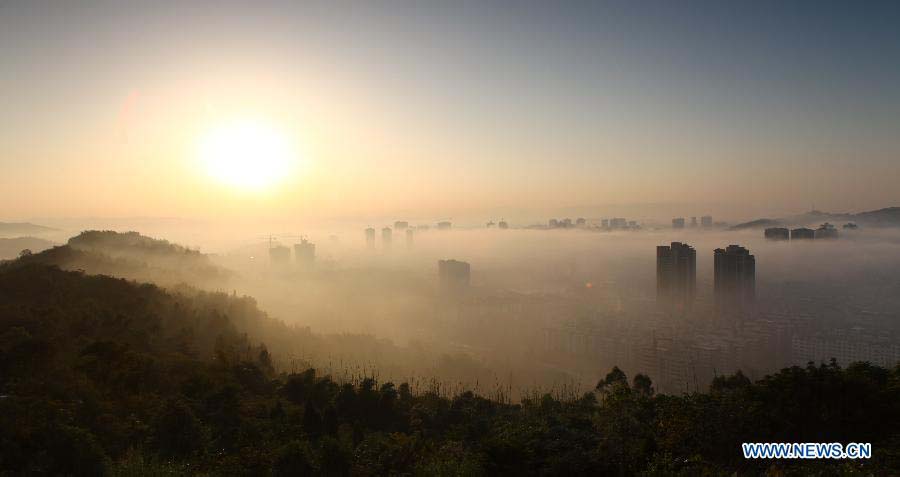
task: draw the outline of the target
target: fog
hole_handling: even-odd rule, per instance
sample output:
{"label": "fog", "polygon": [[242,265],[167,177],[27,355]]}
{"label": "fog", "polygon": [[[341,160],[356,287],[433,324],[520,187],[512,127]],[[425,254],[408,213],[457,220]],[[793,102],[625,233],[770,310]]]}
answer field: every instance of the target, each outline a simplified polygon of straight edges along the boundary
{"label": "fog", "polygon": [[[269,345],[283,369],[311,364],[339,375],[375,374],[435,386],[472,387],[508,397],[539,390],[577,392],[590,388],[611,366],[649,374],[661,390],[678,392],[703,387],[713,376],[739,370],[758,378],[781,367],[834,357],[835,349],[850,349],[838,360],[863,359],[890,361],[897,354],[900,276],[900,230],[888,228],[842,230],[837,240],[775,241],[765,239],[761,230],[732,231],[719,228],[654,228],[609,232],[590,225],[563,229],[540,227],[424,229],[412,224],[412,242],[408,244],[405,230],[394,230],[390,247],[381,238],[383,223],[374,224],[376,239],[370,248],[362,224],[310,227],[300,233],[270,233],[260,225],[227,226],[174,220],[131,223],[65,223],[46,238],[63,244],[76,227],[137,230],[151,237],[185,245],[184,255],[168,256],[169,251],[96,242],[69,245],[102,253],[103,259],[67,258],[63,267],[151,282],[175,290],[188,287],[250,298],[273,320],[262,329],[245,329],[249,336]],[[713,249],[739,244],[755,256],[755,302],[737,318],[725,315],[714,305]],[[668,310],[657,301],[656,247],[678,241],[696,249],[696,297],[688,309]],[[459,289],[447,290],[440,284],[437,261],[451,259],[470,264],[470,282]],[[272,247],[292,247],[304,239],[315,245],[314,260],[303,264],[294,250],[281,264],[269,254]]]}

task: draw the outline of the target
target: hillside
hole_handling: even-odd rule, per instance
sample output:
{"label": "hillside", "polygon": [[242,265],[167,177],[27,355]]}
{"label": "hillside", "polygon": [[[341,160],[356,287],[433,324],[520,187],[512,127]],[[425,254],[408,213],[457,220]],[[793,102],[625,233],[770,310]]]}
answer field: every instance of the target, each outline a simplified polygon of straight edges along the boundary
{"label": "hillside", "polygon": [[231,272],[213,264],[205,254],[169,242],[144,236],[136,232],[121,233],[110,231],[86,231],[69,239],[66,245],[55,247],[23,258],[24,262],[52,265],[68,270],[80,270],[90,274],[100,274],[169,286],[184,284],[214,288],[226,286]]}
{"label": "hillside", "polygon": [[772,227],[780,227],[784,225],[782,220],[770,219],[764,218],[748,222],[738,224],[729,228],[729,230],[739,230],[756,229]]}
{"label": "hillside", "polygon": [[[313,370],[276,373],[268,349],[236,332],[235,319],[263,319],[255,308],[218,294],[184,295],[111,277],[91,276],[40,265],[20,263],[0,268],[0,429],[0,473],[94,475],[625,475],[683,475],[758,474],[765,471],[795,475],[851,472],[885,475],[900,465],[900,367],[889,370],[859,363],[843,370],[835,364],[787,369],[753,384],[740,374],[716,379],[709,392],[678,396],[656,395],[648,378],[637,375],[632,382],[615,368],[594,392],[581,396],[536,395],[517,404],[492,401],[466,391],[453,396],[413,392],[411,386],[363,378],[341,383]],[[746,461],[740,456],[740,442],[872,442],[874,458],[863,461]]]}
{"label": "hillside", "polygon": [[817,211],[813,211],[785,218],[771,219],[759,219],[731,226],[730,230],[739,230],[770,227],[781,227],[814,226],[825,222],[838,223],[852,222],[865,227],[900,227],[900,207],[890,207],[876,210],[857,213],[833,213]]}

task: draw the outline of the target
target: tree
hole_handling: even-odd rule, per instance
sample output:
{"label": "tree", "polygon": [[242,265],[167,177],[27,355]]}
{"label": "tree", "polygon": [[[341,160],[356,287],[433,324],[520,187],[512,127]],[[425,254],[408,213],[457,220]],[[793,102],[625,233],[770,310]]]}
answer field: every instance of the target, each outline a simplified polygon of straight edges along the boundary
{"label": "tree", "polygon": [[280,448],[272,465],[272,474],[276,477],[301,477],[314,475],[314,471],[309,454],[309,448],[299,441],[295,440]]}
{"label": "tree", "polygon": [[648,397],[652,396],[654,393],[654,391],[650,377],[644,374],[637,374],[633,380],[633,389],[641,395]]}
{"label": "tree", "polygon": [[170,399],[162,408],[157,419],[155,434],[155,440],[160,453],[167,458],[173,458],[184,459],[196,454],[202,449],[204,440],[204,432],[201,424],[192,411],[184,402],[176,399]]}

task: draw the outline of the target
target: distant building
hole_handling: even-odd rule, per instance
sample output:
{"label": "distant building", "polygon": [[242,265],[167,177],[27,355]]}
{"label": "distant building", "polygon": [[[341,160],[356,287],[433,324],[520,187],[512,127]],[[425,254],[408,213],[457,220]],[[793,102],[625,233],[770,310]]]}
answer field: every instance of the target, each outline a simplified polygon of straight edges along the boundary
{"label": "distant building", "polygon": [[374,249],[375,247],[376,233],[376,229],[370,227],[365,230],[366,244],[368,249]]}
{"label": "distant building", "polygon": [[611,218],[609,224],[611,228],[626,228],[627,226],[627,222],[625,218]]}
{"label": "distant building", "polygon": [[382,248],[385,250],[390,250],[392,246],[392,229],[389,227],[384,227],[382,230]]}
{"label": "distant building", "polygon": [[836,239],[838,236],[838,232],[836,228],[831,224],[826,222],[819,227],[815,232],[815,239]]}
{"label": "distant building", "polygon": [[301,243],[294,245],[294,250],[295,262],[302,267],[310,267],[313,265],[315,257],[315,245],[306,239],[301,239]]}
{"label": "distant building", "polygon": [[406,245],[407,249],[412,249],[414,245],[414,230],[412,229],[407,229],[405,233],[406,235]]}
{"label": "distant building", "polygon": [[858,229],[858,225],[852,222],[849,222],[843,225],[843,229],[848,230],[854,230]]}
{"label": "distant building", "polygon": [[698,221],[696,216],[692,216],[691,219],[690,227],[692,228],[696,228],[698,225]]}
{"label": "distant building", "polygon": [[269,248],[270,263],[277,265],[285,265],[289,263],[291,256],[291,252],[290,248],[284,246],[276,245]]}
{"label": "distant building", "polygon": [[447,221],[442,221],[437,223],[437,226],[438,230],[450,230],[452,226],[451,222]]}
{"label": "distant building", "polygon": [[406,230],[408,227],[408,222],[406,221],[395,221],[394,225],[394,229],[398,230]]}
{"label": "distant building", "polygon": [[509,227],[508,223],[506,222],[507,221],[501,220],[498,225],[498,228],[501,229],[508,229]]}
{"label": "distant building", "polygon": [[586,225],[586,219],[584,218],[577,218],[575,222],[575,225],[580,227]]}
{"label": "distant building", "polygon": [[790,236],[791,240],[798,240],[815,239],[815,231],[811,229],[807,228],[795,228],[790,231]]}
{"label": "distant building", "polygon": [[627,226],[632,229],[636,229],[638,226],[636,221],[628,221]]}
{"label": "distant building", "polygon": [[685,219],[683,218],[673,218],[672,221],[672,228],[675,229],[680,229],[684,228],[685,224]]}
{"label": "distant building", "polygon": [[704,227],[712,227],[713,223],[712,216],[707,215],[701,217],[701,226]]}
{"label": "distant building", "polygon": [[737,307],[751,303],[755,300],[755,258],[746,248],[736,245],[730,245],[725,249],[715,249],[714,254],[714,288],[716,304],[722,309]]}
{"label": "distant building", "polygon": [[790,231],[786,228],[775,228],[769,228],[765,229],[764,235],[766,239],[773,240],[790,240]]}
{"label": "distant building", "polygon": [[573,222],[570,218],[566,218],[561,221],[559,225],[564,228],[569,228],[573,226]]}
{"label": "distant building", "polygon": [[670,246],[658,246],[656,257],[657,301],[664,304],[688,308],[693,302],[696,289],[696,251],[692,246],[678,242],[672,242]]}
{"label": "distant building", "polygon": [[466,262],[454,260],[440,260],[438,263],[438,269],[439,281],[441,289],[446,292],[458,292],[463,291],[469,287],[470,281],[470,264]]}
{"label": "distant building", "polygon": [[550,219],[548,222],[548,227],[551,228],[557,228],[561,225],[560,224],[558,220],[554,218],[555,219]]}
{"label": "distant building", "polygon": [[486,226],[488,228],[492,228],[496,225],[494,221],[492,220],[488,222],[487,221]]}
{"label": "distant building", "polygon": [[610,223],[609,219],[601,219],[601,227],[604,228],[609,228],[610,224]]}

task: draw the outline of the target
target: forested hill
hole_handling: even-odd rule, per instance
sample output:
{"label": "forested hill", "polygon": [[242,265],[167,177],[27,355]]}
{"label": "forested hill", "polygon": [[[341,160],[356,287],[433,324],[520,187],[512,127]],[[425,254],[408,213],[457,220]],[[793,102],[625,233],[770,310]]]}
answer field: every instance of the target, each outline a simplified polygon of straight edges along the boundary
{"label": "forested hill", "polygon": [[[833,364],[787,369],[753,384],[741,375],[717,378],[709,392],[678,396],[655,395],[650,380],[640,375],[631,380],[615,369],[592,392],[580,397],[533,396],[519,404],[499,403],[467,393],[451,396],[412,392],[410,386],[366,379],[344,384],[310,370],[293,374],[275,372],[265,346],[249,342],[232,324],[234,298],[216,294],[180,294],[115,278],[88,275],[35,264],[0,268],[0,474],[111,475],[735,475],[840,475],[890,475],[900,469],[900,372],[857,363],[845,370]],[[872,442],[874,458],[860,461],[747,461],[741,457],[740,442]]]}
{"label": "forested hill", "polygon": [[231,272],[215,265],[202,253],[167,241],[144,236],[136,232],[86,231],[69,239],[67,244],[22,257],[19,262],[53,265],[69,270],[81,270],[87,273],[108,275],[167,286],[182,284],[212,288],[226,286]]}

